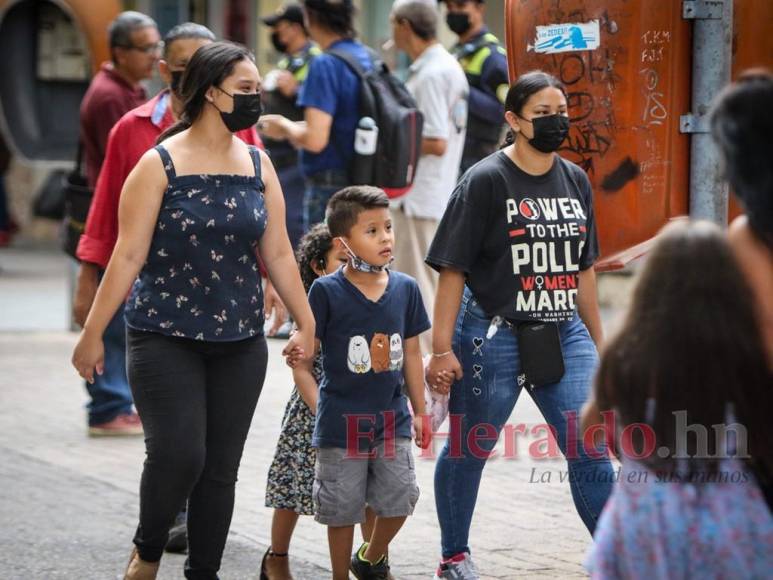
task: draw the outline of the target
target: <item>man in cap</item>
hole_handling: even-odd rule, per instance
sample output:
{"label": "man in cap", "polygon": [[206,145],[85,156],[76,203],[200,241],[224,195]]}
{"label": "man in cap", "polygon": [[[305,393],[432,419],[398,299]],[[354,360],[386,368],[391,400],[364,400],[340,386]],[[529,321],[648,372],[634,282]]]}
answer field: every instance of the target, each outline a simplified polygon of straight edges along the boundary
{"label": "man in cap", "polygon": [[495,35],[488,30],[485,23],[485,0],[441,0],[446,2],[447,11],[446,20],[448,26],[459,38],[458,43],[452,47],[451,51],[458,60],[466,74],[470,86],[469,113],[465,145],[461,165],[461,172],[465,171],[471,166],[497,149],[501,137],[504,120],[504,102],[509,87],[508,70],[505,50]]}

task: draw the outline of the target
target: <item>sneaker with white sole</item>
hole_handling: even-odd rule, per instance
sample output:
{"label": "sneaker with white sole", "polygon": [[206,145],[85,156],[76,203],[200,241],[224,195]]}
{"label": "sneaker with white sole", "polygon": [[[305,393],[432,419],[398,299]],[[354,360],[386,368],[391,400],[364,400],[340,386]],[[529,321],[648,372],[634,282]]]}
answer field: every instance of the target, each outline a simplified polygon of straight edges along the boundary
{"label": "sneaker with white sole", "polygon": [[469,553],[464,552],[456,555],[448,559],[441,561],[434,576],[434,580],[480,580],[479,573]]}

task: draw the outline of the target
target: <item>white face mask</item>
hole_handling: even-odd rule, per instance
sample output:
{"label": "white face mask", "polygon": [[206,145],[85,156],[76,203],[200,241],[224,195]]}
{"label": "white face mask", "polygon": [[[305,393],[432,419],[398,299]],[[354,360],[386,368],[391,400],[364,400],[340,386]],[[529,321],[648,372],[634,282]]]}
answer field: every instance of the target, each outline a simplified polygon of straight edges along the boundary
{"label": "white face mask", "polygon": [[394,260],[394,257],[390,258],[389,262],[383,266],[379,266],[371,264],[359,257],[353,252],[342,238],[339,238],[347,251],[348,261],[349,264],[354,270],[366,273],[378,273],[386,270],[390,267]]}

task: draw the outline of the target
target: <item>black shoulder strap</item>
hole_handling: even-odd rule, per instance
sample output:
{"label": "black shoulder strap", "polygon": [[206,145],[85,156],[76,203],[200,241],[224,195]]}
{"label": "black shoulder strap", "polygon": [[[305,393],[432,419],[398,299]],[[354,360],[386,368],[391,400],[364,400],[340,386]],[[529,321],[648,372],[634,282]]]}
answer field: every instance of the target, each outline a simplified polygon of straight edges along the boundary
{"label": "black shoulder strap", "polygon": [[265,185],[262,179],[262,169],[260,152],[258,147],[253,145],[247,145],[250,152],[254,166],[255,173],[255,177],[261,190],[264,191]]}
{"label": "black shoulder strap", "polygon": [[345,62],[360,78],[364,77],[365,71],[355,57],[347,51],[336,49],[327,50],[327,53]]}
{"label": "black shoulder strap", "polygon": [[157,144],[154,148],[158,153],[160,155],[167,178],[170,185],[171,185],[172,180],[176,179],[176,170],[174,164],[168,151],[163,144]]}
{"label": "black shoulder strap", "polygon": [[[337,58],[338,58],[346,63],[361,79],[365,77],[366,72],[356,57],[348,51],[333,48],[325,52]],[[366,50],[371,59],[373,68],[374,70],[380,66],[381,66],[381,60],[378,54],[374,50],[369,47],[365,47]]]}
{"label": "black shoulder strap", "polygon": [[79,136],[77,149],[76,158],[74,169],[75,173],[81,176],[86,176],[83,165],[84,159],[84,146],[83,141]]}
{"label": "black shoulder strap", "polygon": [[[326,51],[325,53],[340,59],[349,66],[349,68],[355,72],[361,81],[361,92],[365,84],[365,78],[366,72],[361,65],[357,58],[349,52],[334,48]],[[341,144],[337,142],[335,135],[331,128],[330,138],[330,142],[342,160],[346,160],[347,156],[345,155]],[[365,48],[371,58],[373,67],[379,66],[380,60],[376,52],[368,47]]]}

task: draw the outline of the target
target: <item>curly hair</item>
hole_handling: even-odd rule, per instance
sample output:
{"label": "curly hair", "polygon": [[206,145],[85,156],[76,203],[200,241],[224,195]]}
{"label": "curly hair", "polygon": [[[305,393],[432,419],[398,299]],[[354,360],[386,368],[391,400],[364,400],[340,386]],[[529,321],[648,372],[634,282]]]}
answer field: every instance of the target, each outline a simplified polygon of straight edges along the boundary
{"label": "curly hair", "polygon": [[324,223],[319,223],[312,227],[310,231],[304,235],[300,242],[296,251],[296,257],[299,267],[301,278],[307,294],[313,282],[320,276],[314,271],[313,264],[322,269],[326,267],[326,256],[333,246],[332,237],[327,227]]}

